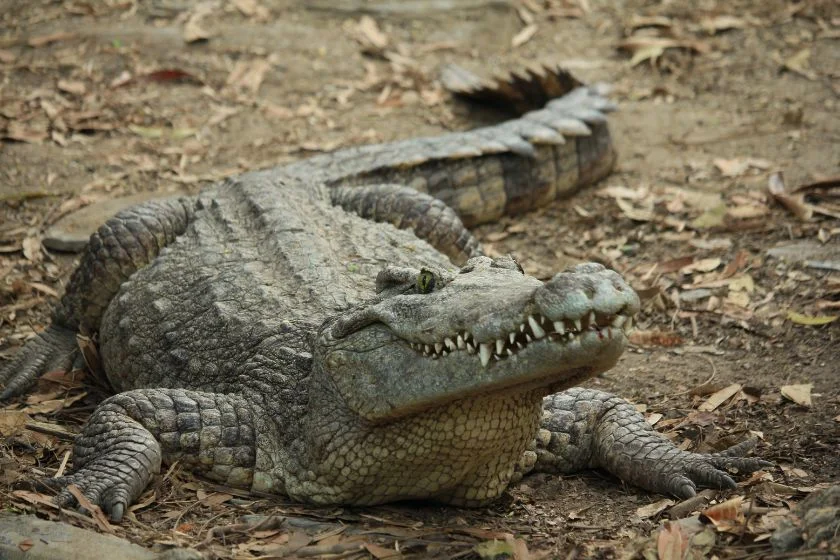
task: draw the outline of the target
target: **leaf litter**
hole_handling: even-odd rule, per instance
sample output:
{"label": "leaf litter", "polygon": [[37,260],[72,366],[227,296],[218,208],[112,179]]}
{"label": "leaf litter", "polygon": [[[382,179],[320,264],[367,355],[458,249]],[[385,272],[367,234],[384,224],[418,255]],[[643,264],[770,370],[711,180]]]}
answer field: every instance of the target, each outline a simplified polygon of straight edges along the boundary
{"label": "leaf litter", "polygon": [[[684,182],[649,174],[641,181],[622,175],[622,190],[606,191],[609,209],[592,199],[579,199],[580,235],[559,243],[555,254],[599,259],[621,269],[646,296],[635,351],[655,359],[696,348],[712,361],[744,349],[755,354],[783,343],[788,328],[828,337],[837,324],[822,321],[840,297],[829,270],[803,274],[804,264],[784,264],[775,257],[765,260],[761,237],[745,244],[744,235],[762,235],[769,222],[787,227],[791,237],[821,244],[837,242],[836,183],[815,175],[799,188],[781,192],[804,205],[823,208],[802,221],[768,187],[764,198],[753,196],[781,165],[752,148],[730,154],[716,147],[710,160],[686,165]],[[128,142],[122,150],[144,153],[150,160],[118,160],[119,171],[109,176],[96,169],[83,196],[109,196],[138,181],[189,178],[198,188],[212,173],[200,169],[217,151],[207,139],[256,109],[274,119],[324,127],[340,110],[352,112],[366,95],[375,95],[383,112],[417,105],[437,112],[438,122],[451,127],[452,116],[445,112],[443,89],[427,60],[431,52],[460,53],[464,42],[447,38],[423,45],[406,41],[403,34],[374,13],[368,33],[385,35],[386,42],[370,40],[357,77],[336,84],[336,91],[278,98],[265,95],[284,70],[263,49],[238,53],[227,65],[208,71],[200,57],[178,58],[162,64],[128,59],[124,75],[89,74],[70,64],[61,74],[46,68],[54,77],[51,88],[4,100],[0,125],[4,139],[60,149],[79,149],[115,138]],[[441,551],[456,555],[501,543],[505,555],[511,556],[510,531],[487,527],[497,522],[466,514],[468,521],[487,532],[469,532],[456,521],[445,531],[412,510],[375,509],[379,519],[362,522],[354,512],[313,512],[300,505],[242,495],[192,480],[176,466],[145,495],[131,522],[113,528],[118,534],[144,542],[204,542],[221,557],[235,551],[247,558],[287,544],[318,554],[352,554],[361,546],[370,557],[390,557],[393,553]],[[644,20],[621,14],[632,33],[623,47],[636,64],[633,77],[662,73],[646,102],[665,103],[691,99],[692,92],[667,81],[668,72],[679,72],[686,59],[698,64],[719,64],[731,56],[724,43],[744,30],[767,25],[771,18],[800,16],[780,14],[693,14],[683,22],[663,10]],[[68,441],[98,398],[71,382],[63,389],[40,387],[31,402],[0,410],[0,430],[7,430],[18,461],[2,475],[32,479],[33,468],[48,474],[67,458]],[[61,290],[60,279],[70,266],[59,268],[30,227],[6,234],[0,226],[5,251],[1,260],[0,321],[7,326],[31,320],[30,310],[45,309]],[[768,389],[750,402],[746,385],[708,412],[671,410],[659,401],[660,427],[686,446],[698,441],[689,433],[724,421],[720,414],[787,414],[800,394],[786,386]],[[545,43],[555,18],[581,18],[592,9],[586,2],[523,2],[516,29],[531,35],[514,47],[523,51]],[[143,114],[132,111],[165,89],[187,88],[220,110],[207,110],[191,124],[160,107]],[[222,530],[261,508],[264,513],[287,510],[289,518],[321,519],[334,525],[311,532],[289,527],[239,533]],[[182,26],[185,41],[214,42],[220,9],[209,6],[161,18]],[[551,508],[514,489],[514,509],[541,515],[532,527],[521,527],[515,538],[557,539]],[[709,527],[693,532],[671,521],[665,537],[656,532],[664,551],[706,551]],[[766,537],[773,518],[789,507],[775,496],[763,492],[755,500],[771,511],[747,517],[747,539]],[[789,73],[809,80],[820,71],[816,50],[794,46],[780,59]],[[95,521],[54,510],[45,495],[17,493],[11,498],[17,506],[94,527]],[[285,139],[280,158],[299,151],[318,151],[342,146],[343,138],[304,138],[294,134]],[[81,45],[77,34],[56,33],[30,37],[24,48],[43,50]],[[239,18],[267,19],[269,2],[236,0],[229,3]],[[529,238],[518,221],[508,221],[494,238],[501,249]],[[58,203],[57,214],[87,204],[81,199],[57,198],[35,186],[32,198]],[[731,385],[710,383],[704,396],[692,395],[694,409]],[[387,533],[347,542],[352,532],[341,525]],[[2,63],[20,65],[24,56],[11,46],[0,57]],[[813,366],[827,350],[813,347],[799,358]],[[253,167],[249,150],[232,168]],[[604,225],[603,214],[614,217],[617,225]],[[565,218],[552,221],[569,233]],[[791,488],[789,496],[801,499],[803,492]],[[571,523],[588,518],[585,507],[577,517]],[[830,403],[816,398],[813,409]],[[21,193],[18,209],[30,199]],[[751,490],[768,483],[757,478]],[[761,333],[752,339],[737,333]],[[22,340],[17,330],[8,340]],[[668,507],[651,515],[668,515]],[[112,44],[114,54],[126,47]]]}

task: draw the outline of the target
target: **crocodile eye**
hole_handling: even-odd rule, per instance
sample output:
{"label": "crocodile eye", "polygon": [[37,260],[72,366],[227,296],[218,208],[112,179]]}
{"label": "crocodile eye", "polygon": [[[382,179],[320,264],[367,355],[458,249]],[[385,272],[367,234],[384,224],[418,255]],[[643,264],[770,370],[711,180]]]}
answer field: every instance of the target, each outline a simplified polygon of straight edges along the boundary
{"label": "crocodile eye", "polygon": [[418,276],[416,281],[418,292],[424,294],[432,292],[434,289],[436,280],[434,274],[427,270],[422,270]]}

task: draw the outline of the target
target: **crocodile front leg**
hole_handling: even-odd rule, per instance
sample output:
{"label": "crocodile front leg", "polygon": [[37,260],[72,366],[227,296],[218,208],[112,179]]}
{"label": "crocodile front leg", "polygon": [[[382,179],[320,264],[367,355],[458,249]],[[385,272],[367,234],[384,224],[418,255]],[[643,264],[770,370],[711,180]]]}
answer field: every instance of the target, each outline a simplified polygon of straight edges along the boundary
{"label": "crocodile front leg", "polygon": [[735,483],[726,470],[748,473],[773,464],[760,459],[740,457],[754,446],[755,440],[748,440],[721,453],[711,454],[700,454],[683,451],[653,429],[629,402],[608,393],[580,388],[574,388],[545,398],[543,405],[544,414],[536,444],[536,462],[531,461],[534,471],[554,473],[571,473],[587,468],[604,468],[624,481],[648,490],[681,498],[695,496],[697,485],[721,488],[735,488]]}
{"label": "crocodile front leg", "polygon": [[155,474],[159,473],[162,462],[169,463],[178,460],[188,469],[230,486],[249,488],[252,480],[256,453],[255,431],[251,406],[240,396],[171,389],[142,389],[121,393],[106,400],[98,407],[85,426],[74,447],[74,472],[70,475],[42,481],[46,485],[60,491],[55,501],[66,508],[76,500],[65,487],[74,483],[91,502],[100,506],[116,521],[120,520],[126,508],[136,500]]}
{"label": "crocodile front leg", "polygon": [[23,393],[39,375],[55,369],[69,369],[77,357],[75,336],[78,331],[90,333],[98,331],[100,319],[106,308],[121,286],[133,273],[151,263],[163,249],[185,231],[192,218],[194,202],[189,197],[149,202],[126,209],[110,219],[92,235],[84,251],[80,264],[73,274],[62,298],[53,315],[53,322],[44,332],[27,343],[11,362],[0,369],[0,401]]}

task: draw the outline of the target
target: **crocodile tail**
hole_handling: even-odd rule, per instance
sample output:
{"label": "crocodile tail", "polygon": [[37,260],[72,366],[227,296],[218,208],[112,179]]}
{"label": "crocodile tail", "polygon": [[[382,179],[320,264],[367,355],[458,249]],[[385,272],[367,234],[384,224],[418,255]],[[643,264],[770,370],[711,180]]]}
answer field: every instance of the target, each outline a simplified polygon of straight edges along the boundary
{"label": "crocodile tail", "polygon": [[306,177],[320,177],[330,187],[366,185],[380,183],[401,184],[442,200],[457,213],[466,227],[537,208],[559,197],[567,197],[608,174],[616,159],[605,115],[615,107],[604,96],[604,88],[597,86],[576,88],[564,96],[551,100],[541,109],[525,113],[520,117],[492,126],[426,138],[352,148],[302,161],[286,169]]}

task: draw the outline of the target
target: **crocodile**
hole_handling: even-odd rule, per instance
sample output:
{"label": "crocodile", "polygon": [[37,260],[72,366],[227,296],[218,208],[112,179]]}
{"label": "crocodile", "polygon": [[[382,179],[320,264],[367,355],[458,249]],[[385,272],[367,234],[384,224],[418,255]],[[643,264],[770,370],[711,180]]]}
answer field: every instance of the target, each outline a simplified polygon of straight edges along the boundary
{"label": "crocodile", "polygon": [[684,452],[651,428],[630,403],[610,394],[575,385],[614,366],[624,349],[640,299],[619,274],[596,263],[578,264],[544,281],[527,275],[512,256],[489,258],[467,227],[546,204],[606,175],[616,158],[605,114],[614,108],[599,86],[580,86],[536,109],[499,124],[433,137],[351,148],[227,179],[194,196],[152,201],[120,212],[94,232],[46,330],[27,342],[0,371],[1,400],[20,396],[42,373],[78,363],[77,334],[98,337],[98,360],[115,394],[98,405],[74,443],[72,473],[45,481],[63,507],[76,503],[67,487],[74,483],[88,499],[118,521],[162,467],[175,461],[211,481],[317,504],[367,505],[416,498],[467,507],[485,505],[530,472],[567,473],[598,466],[643,489],[683,497],[694,496],[698,484],[731,489],[736,484],[726,471],[751,472],[769,463],[742,456],[755,444],[750,440],[717,454]]}

